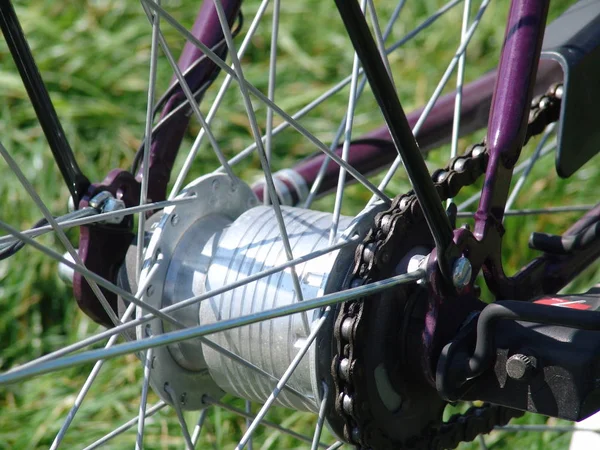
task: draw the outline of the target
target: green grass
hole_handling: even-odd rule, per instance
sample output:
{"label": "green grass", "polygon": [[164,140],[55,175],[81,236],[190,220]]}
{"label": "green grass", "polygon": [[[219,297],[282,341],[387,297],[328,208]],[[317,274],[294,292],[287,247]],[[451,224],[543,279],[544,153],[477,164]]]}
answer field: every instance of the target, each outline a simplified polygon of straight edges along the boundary
{"label": "green grass", "polygon": [[[129,166],[143,134],[150,39],[150,29],[138,3],[110,0],[58,2],[40,0],[17,3],[16,8],[65,130],[80,163],[91,180],[101,180],[110,168]],[[0,365],[4,370],[90,335],[99,329],[77,309],[71,293],[57,278],[56,264],[28,247],[13,258],[0,263]],[[282,87],[276,99],[286,111],[294,112],[350,72],[353,54],[331,1],[304,0],[282,3],[278,74]],[[0,389],[0,448],[45,448],[49,446],[90,369],[89,364]],[[68,196],[4,42],[0,46],[0,139],[55,214],[65,213]],[[63,448],[81,448],[137,414],[142,366],[134,356],[107,361],[65,439]],[[399,94],[406,110],[424,104],[459,43],[460,5],[428,31],[390,57]],[[595,203],[597,198],[592,187],[600,185],[600,175],[592,163],[568,180],[560,180],[555,174],[551,158],[544,159],[535,169],[515,207],[538,207],[559,204]],[[576,215],[507,218],[503,259],[509,273],[536,255],[526,246],[529,233],[534,230],[558,233],[566,228]],[[468,81],[495,67],[503,35],[502,23],[507,12],[507,2],[493,2],[469,51],[467,77]],[[213,127],[226,156],[231,157],[250,143],[250,129],[237,92],[231,90]],[[41,216],[16,179],[0,163],[0,218],[23,229],[29,227]],[[201,448],[231,448],[245,426],[244,421],[216,408],[209,413]],[[303,119],[302,123],[325,142],[330,141],[345,111],[347,89]],[[488,438],[489,448],[560,449],[568,447],[568,436],[551,433],[507,435],[495,433]],[[270,32],[267,20],[259,30],[245,59],[246,75],[258,88],[266,90]],[[170,411],[159,413],[146,423],[146,448],[183,447],[176,416]],[[313,153],[314,149],[290,130],[276,139],[272,165],[278,169]],[[410,1],[389,40],[395,41],[442,4],[438,0]],[[382,123],[372,97],[364,95],[355,116],[356,136]],[[314,417],[275,408],[268,418],[308,432]],[[290,438],[260,431],[256,446],[264,449],[309,448]],[[164,6],[186,25],[192,25],[197,2],[163,1]],[[216,159],[206,146],[197,157],[188,181],[216,168]],[[370,197],[366,189],[353,185],[344,204],[344,213],[351,215]],[[240,177],[250,182],[260,175],[260,166],[256,158],[235,168]],[[135,432],[131,431],[114,440],[108,448],[129,448],[135,442]],[[392,196],[410,189],[404,173],[392,182],[387,192]],[[581,289],[600,274],[596,265],[569,289]],[[168,85],[171,74],[164,59],[159,64],[159,91]],[[247,0],[244,9],[246,30],[257,7],[256,0]],[[431,169],[444,164],[448,152],[446,147],[429,159]],[[169,26],[163,26],[168,42],[175,50],[182,41]],[[193,121],[183,147],[188,149],[199,128]],[[54,236],[40,238],[42,243],[64,251]],[[378,1],[383,17],[389,16],[395,4]],[[551,17],[555,17],[568,2],[552,2]],[[484,136],[479,133],[461,141],[461,149]],[[546,419],[529,415],[519,421],[538,424]],[[331,197],[318,201],[318,208],[331,209]],[[264,124],[265,106],[256,104],[257,114]],[[74,244],[78,237],[75,230],[69,234]],[[206,100],[213,98],[215,89],[206,94]],[[187,415],[191,425],[198,415]],[[151,393],[151,404],[158,399]]]}

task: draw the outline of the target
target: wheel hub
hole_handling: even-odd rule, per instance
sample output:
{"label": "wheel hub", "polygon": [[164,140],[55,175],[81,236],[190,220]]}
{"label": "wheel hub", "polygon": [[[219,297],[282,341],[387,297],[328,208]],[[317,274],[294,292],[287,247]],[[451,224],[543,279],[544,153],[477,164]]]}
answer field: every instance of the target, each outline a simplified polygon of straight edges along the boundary
{"label": "wheel hub", "polygon": [[[188,328],[249,315],[298,302],[291,268],[245,283],[245,279],[288,262],[276,215],[272,207],[259,206],[251,189],[240,181],[220,174],[202,177],[190,184],[181,196],[195,196],[196,200],[167,208],[152,228],[150,241],[145,250],[145,260],[142,278],[155,271],[142,299],[155,308],[163,308],[203,294],[206,299],[181,308],[170,314]],[[171,396],[164,389],[166,383],[185,409],[199,409],[207,406],[206,397],[219,398],[225,392],[257,402],[264,402],[271,393],[276,380],[281,377],[308,336],[311,325],[321,314],[320,309],[257,323],[156,349],[152,361],[151,386],[166,401],[171,403]],[[354,250],[368,229],[378,208],[374,208],[356,218],[340,217],[341,239],[354,238],[347,246],[295,265],[302,297],[308,299],[344,289],[354,262]],[[279,405],[302,411],[317,411],[321,400],[323,382],[332,383],[330,372],[334,314],[329,319],[286,385],[292,389],[282,391],[276,400]],[[282,216],[294,257],[303,256],[328,247],[332,214],[282,206]],[[137,330],[137,338],[174,331],[174,325],[155,318],[146,327]],[[133,286],[134,277],[129,275],[129,284]],[[240,362],[239,358],[243,358],[251,367]],[[233,283],[235,289],[224,289]],[[230,357],[232,353],[238,356],[237,360]]]}

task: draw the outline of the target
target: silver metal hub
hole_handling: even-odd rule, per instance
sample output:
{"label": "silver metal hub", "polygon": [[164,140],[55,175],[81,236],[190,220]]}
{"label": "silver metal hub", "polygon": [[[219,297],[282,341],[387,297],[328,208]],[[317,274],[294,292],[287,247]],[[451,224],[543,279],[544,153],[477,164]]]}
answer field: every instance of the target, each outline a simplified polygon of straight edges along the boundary
{"label": "silver metal hub", "polygon": [[[249,315],[343,289],[352,266],[357,239],[341,249],[295,265],[302,299],[298,294],[290,267],[247,283],[244,279],[288,262],[276,215],[272,207],[260,206],[250,188],[241,182],[220,174],[202,177],[189,185],[183,192],[183,196],[196,195],[197,201],[166,208],[147,246],[144,276],[148,274],[154,261],[158,266],[143,299],[154,307],[163,308],[212,291],[216,294],[170,314],[189,328]],[[205,406],[204,395],[219,398],[224,391],[257,402],[264,402],[271,393],[276,380],[281,377],[308,336],[312,324],[323,311],[310,311],[233,329],[156,350],[150,384],[165,401],[172,402],[164,387],[166,382],[175,391],[177,399],[185,399],[184,409],[198,409]],[[330,378],[331,342],[334,314],[286,384],[291,388],[278,395],[278,404],[297,410],[317,411],[321,396],[322,380]],[[328,247],[332,214],[290,207],[282,207],[283,219],[295,258]],[[360,239],[369,227],[377,210],[373,209],[356,219],[341,217],[339,225],[344,240],[359,234]],[[137,339],[145,332],[155,335],[173,330],[174,326],[155,318],[146,329],[139,329]],[[235,289],[223,289],[234,283]],[[232,360],[231,353],[239,357]]]}

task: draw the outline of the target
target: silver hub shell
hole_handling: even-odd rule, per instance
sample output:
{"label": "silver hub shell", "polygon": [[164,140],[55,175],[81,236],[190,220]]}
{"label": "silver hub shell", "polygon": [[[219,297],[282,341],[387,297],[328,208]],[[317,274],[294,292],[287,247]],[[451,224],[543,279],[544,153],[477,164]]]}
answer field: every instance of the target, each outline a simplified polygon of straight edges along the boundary
{"label": "silver hub shell", "polygon": [[[165,209],[146,250],[146,274],[152,265],[150,261],[158,261],[159,267],[143,300],[157,308],[162,308],[237,282],[240,286],[178,310],[171,315],[187,326],[197,326],[248,315],[301,301],[296,292],[290,268],[248,283],[242,282],[246,278],[288,261],[273,208],[259,205],[250,188],[241,182],[220,174],[202,177],[188,186],[181,196],[195,195],[198,200]],[[264,402],[271,393],[277,379],[281,377],[308,336],[312,323],[323,313],[320,309],[240,327],[156,350],[150,384],[165,401],[172,402],[164,387],[167,382],[185,409],[199,409],[205,406],[205,394],[216,399],[226,392],[257,402]],[[328,320],[287,384],[302,396],[284,389],[279,395],[276,403],[296,410],[317,411],[322,394],[323,379],[329,382],[334,314],[330,314]],[[343,289],[353,262],[357,239],[347,246],[295,266],[303,299],[309,299]],[[295,258],[328,247],[332,214],[282,206],[283,219]],[[372,209],[355,220],[342,216],[339,225],[343,240],[355,236],[363,238],[377,209]],[[155,318],[146,331],[155,335],[174,330],[172,325]],[[239,356],[272,376],[266,376],[224,354],[222,349]],[[138,340],[145,331],[138,329]]]}

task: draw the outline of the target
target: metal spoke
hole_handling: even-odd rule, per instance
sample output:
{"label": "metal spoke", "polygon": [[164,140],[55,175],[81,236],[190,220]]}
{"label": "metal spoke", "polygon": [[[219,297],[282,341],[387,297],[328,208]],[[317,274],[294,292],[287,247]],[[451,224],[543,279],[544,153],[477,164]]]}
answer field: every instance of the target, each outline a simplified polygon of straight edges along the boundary
{"label": "metal spoke", "polygon": [[[158,30],[158,37],[159,43],[175,75],[184,94],[187,99],[192,110],[196,118],[205,132],[216,156],[230,178],[235,179],[235,176],[216,140],[211,130],[199,108],[198,103],[195,101],[194,96],[173,55],[169,48],[162,32]],[[149,18],[153,15],[146,7],[145,9]]]}
{"label": "metal spoke", "polygon": [[[59,446],[79,409],[84,399],[96,378],[105,361],[98,359],[76,398],[73,405],[52,444],[51,449],[55,449]],[[142,280],[135,297],[141,298],[142,293],[145,291],[148,285],[152,280],[159,267],[157,263],[149,272],[147,276]],[[127,322],[135,310],[135,304],[130,304],[120,320],[121,324]],[[109,348],[114,345],[119,335],[114,333],[104,347]]]}
{"label": "metal spoke", "polygon": [[[77,265],[84,268],[83,262],[63,231],[58,225],[56,221],[29,181],[25,176],[16,162],[11,156],[3,145],[0,142],[0,152],[10,168],[36,205],[46,220],[56,233],[58,238]],[[85,278],[93,292],[96,296],[109,317],[114,324],[118,324],[118,318],[110,306],[105,296],[101,291],[93,278],[89,276],[92,273],[88,271],[88,276],[84,274]]]}
{"label": "metal spoke", "polygon": [[365,7],[368,8],[369,14],[372,24],[373,28],[373,32],[375,39],[380,55],[389,77],[393,85],[395,86],[394,80],[389,62],[385,48],[385,39],[382,34],[373,0],[367,0],[366,5],[362,7],[364,13]]}
{"label": "metal spoke", "polygon": [[[481,4],[477,14],[464,39],[461,43],[454,56],[451,60],[437,86],[425,107],[413,129],[413,134],[417,136],[422,126],[432,110],[441,95],[443,90],[450,78],[461,56],[466,50],[481,21],[481,19],[491,0],[484,0]],[[398,156],[391,165],[382,181],[377,188],[384,190],[387,186],[397,170],[402,163]],[[373,204],[377,198],[373,197],[368,204]]]}
{"label": "metal spoke", "polygon": [[[309,208],[312,204],[317,194],[325,175],[331,159],[329,158],[325,158],[313,183],[303,206],[305,208]],[[388,37],[392,30],[393,25],[397,19],[406,1],[407,0],[403,0],[399,2],[390,19],[383,34],[382,39],[383,44]],[[329,148],[333,151],[337,148],[340,139],[345,129],[346,121],[346,116],[342,120],[334,138]],[[356,102],[360,98],[367,84],[367,79],[363,74],[357,90]],[[385,54],[384,61],[389,64],[387,57],[387,50],[382,53]],[[359,73],[363,73],[359,65]],[[350,82],[352,79],[352,74],[350,77]]]}
{"label": "metal spoke", "polygon": [[[342,161],[348,161],[350,145],[351,143],[355,107],[357,102],[357,94],[358,72],[360,65],[360,61],[356,52],[354,52],[352,74],[352,78],[350,86],[350,91],[348,99],[348,106],[345,121],[344,140],[342,150]],[[345,186],[346,172],[344,167],[339,168],[338,180],[329,238],[330,245],[334,242],[337,234]],[[361,7],[363,14],[366,6],[366,0],[362,0]]]}
{"label": "metal spoke", "polygon": [[[140,417],[136,416],[110,433],[86,447],[84,450],[92,450],[100,447],[110,440],[126,431],[136,425]],[[168,405],[164,401],[160,401],[154,405],[146,411],[145,418],[151,417],[152,416],[162,409]]]}
{"label": "metal spoke", "polygon": [[[466,51],[459,56],[457,72],[456,91],[452,129],[451,148],[451,159],[457,156],[461,113],[462,113],[462,94],[464,79],[466,56]],[[470,10],[471,0],[465,0],[461,28],[461,44],[465,41],[468,25]],[[451,197],[447,202],[447,206],[453,203],[453,199]]]}
{"label": "metal spoke", "polygon": [[143,440],[145,420],[148,392],[149,389],[150,373],[152,367],[153,349],[149,349],[146,353],[144,364],[144,373],[143,377],[142,388],[138,418],[138,426],[136,440],[136,450],[143,450]]}
{"label": "metal spoke", "polygon": [[198,441],[208,412],[208,411],[207,407],[200,412],[200,415],[193,432],[192,435],[192,444],[194,449]]}
{"label": "metal spoke", "polygon": [[[194,160],[205,135],[204,128],[201,128],[192,146],[180,171],[169,196],[169,199],[174,198],[182,188],[185,179],[191,167]],[[269,3],[269,0],[263,0],[250,26],[246,35],[239,48],[239,58],[243,56],[256,30]],[[232,74],[227,74],[206,117],[206,121],[209,127],[217,111],[221,104],[223,98],[233,79]],[[228,165],[234,165],[233,159],[228,161]],[[220,170],[224,170],[223,165]]]}
{"label": "metal spoke", "polygon": [[194,446],[186,424],[182,409],[179,401],[176,397],[176,395],[172,387],[166,382],[164,386],[164,391],[167,393],[171,400],[173,408],[175,409],[182,433],[185,440],[187,449],[189,450],[193,450]]}
{"label": "metal spoke", "polygon": [[[196,198],[195,193],[186,197],[182,197],[172,200],[168,200],[131,207],[116,211],[112,211],[104,213],[98,213],[94,208],[86,208],[76,211],[81,214],[70,213],[55,219],[60,229],[65,230],[77,226],[93,224],[98,223],[111,218],[132,215],[138,213],[162,209],[169,206],[193,202]],[[21,231],[22,234],[29,237],[37,237],[53,230],[52,225],[45,225],[37,228]],[[10,245],[20,240],[11,235],[0,237],[0,246]]]}
{"label": "metal spoke", "polygon": [[[458,211],[462,211],[469,206],[477,202],[481,195],[481,191],[479,191],[457,206]],[[557,145],[557,141],[555,140],[543,148],[539,156],[541,158],[551,153],[555,149]],[[531,158],[529,158],[514,168],[513,175],[516,175],[524,171],[531,161]]]}
{"label": "metal spoke", "polygon": [[[147,105],[145,131],[144,147],[142,161],[142,175],[140,195],[140,200],[139,204],[143,205],[147,202],[149,169],[149,163],[152,135],[152,129],[154,113],[155,90],[156,86],[157,63],[158,47],[157,42],[160,29],[160,16],[155,13],[151,15],[152,31],[149,76],[149,86],[147,96]],[[136,279],[139,279],[143,264],[144,254],[144,245],[140,245],[144,242],[145,226],[146,218],[145,214],[138,215],[138,225],[137,242],[140,243],[137,247],[137,261]],[[158,4],[161,0],[155,0]]]}
{"label": "metal spoke", "polygon": [[[248,400],[246,400],[245,404],[245,408],[246,412],[250,415],[252,411],[252,403]],[[253,448],[253,441],[251,437],[250,438],[247,444],[248,450],[252,450]],[[252,420],[248,418],[246,418],[246,426],[247,430],[250,427]]]}
{"label": "metal spoke", "polygon": [[[267,96],[269,100],[274,101],[276,78],[276,69],[277,47],[279,24],[280,0],[274,0],[273,7],[273,13],[272,26],[271,41],[268,82],[268,89]],[[265,135],[265,151],[267,162],[270,168],[272,147],[273,115],[273,109],[267,106],[267,111]],[[269,196],[263,194],[263,201],[266,206],[269,202]]]}
{"label": "metal spoke", "polygon": [[323,391],[321,403],[319,410],[317,422],[314,433],[311,448],[311,450],[316,450],[319,446],[323,426],[325,418],[325,414],[327,406],[328,390],[327,384],[323,382]]}
{"label": "metal spoke", "polygon": [[[266,184],[278,225],[287,260],[290,261],[294,259],[293,254],[284,220],[269,164],[261,138],[261,132],[257,122],[255,113],[250,99],[241,64],[237,54],[237,50],[232,37],[228,24],[226,15],[220,0],[214,2],[217,13],[228,48],[231,54],[232,64],[238,79],[240,81],[239,85],[247,115],[249,119],[251,130],[257,144],[257,148],[265,178]],[[290,269],[295,293],[298,301],[303,301],[303,295],[297,273],[293,265]],[[310,329],[308,319],[305,314],[301,314],[306,332]]]}
{"label": "metal spoke", "polygon": [[[164,313],[168,313],[204,300],[221,294],[249,283],[274,274],[292,265],[297,265],[305,262],[346,246],[352,243],[358,239],[355,237],[347,241],[342,241],[335,245],[297,258],[293,261],[288,262],[278,265],[242,279],[221,288],[210,291],[198,296],[188,299],[160,310]],[[111,337],[113,335],[124,332],[130,329],[148,322],[155,318],[151,315],[147,315],[131,321],[126,324],[119,325],[73,344],[64,348],[45,355],[11,370],[5,373],[10,373],[17,370],[29,369],[41,363],[52,360],[70,353],[84,348],[95,343]]]}
{"label": "metal spoke", "polygon": [[339,441],[335,443],[334,444],[327,448],[327,450],[336,450],[340,448],[344,445],[344,443],[340,441]]}
{"label": "metal spoke", "polygon": [[[431,16],[410,32],[387,49],[385,53],[389,54],[416,36],[422,31],[432,25],[436,20],[462,1],[463,0],[452,0],[443,6]],[[348,76],[291,116],[294,120],[298,120],[329,98],[336,94],[351,82],[351,75]],[[256,149],[256,144],[252,144],[228,161],[230,165],[235,165],[253,153]],[[291,126],[290,122],[284,122],[273,129],[273,136]],[[392,17],[393,21],[406,1],[402,1],[398,6]],[[391,31],[392,20],[390,20],[384,36],[388,35]],[[359,92],[366,86],[366,80],[364,77]],[[336,145],[329,149],[333,152],[337,146]],[[344,127],[344,123],[341,126],[340,137]],[[330,161],[330,158],[326,158],[324,163]],[[361,68],[358,73],[363,74],[363,70]],[[320,182],[317,177],[315,183]],[[221,171],[224,169],[220,168],[216,171]],[[339,140],[339,137],[334,140]]]}
{"label": "metal spoke", "polygon": [[542,149],[554,131],[555,123],[551,123],[547,128],[536,147],[533,154],[529,159],[529,163],[525,168],[523,172],[517,181],[509,197],[506,202],[505,211],[509,211],[514,203],[523,185],[538,159],[539,159]]}
{"label": "metal spoke", "polygon": [[395,276],[384,280],[311,299],[300,302],[213,323],[171,332],[145,339],[141,341],[134,341],[114,346],[109,349],[87,351],[37,364],[33,367],[19,368],[0,374],[0,385],[14,382],[37,375],[54,371],[102,359],[110,358],[146,350],[231,329],[246,325],[315,309],[322,308],[357,298],[368,297],[401,284],[413,283],[423,278],[425,274],[424,270],[420,269],[408,273]]}
{"label": "metal spoke", "polygon": [[304,344],[299,350],[271,393],[250,425],[244,434],[236,447],[236,450],[242,450],[245,446],[256,429],[265,416],[269,409],[275,401],[278,395],[312,344],[330,312],[330,308],[327,308],[319,319],[313,322],[311,331]]}
{"label": "metal spoke", "polygon": [[[312,438],[295,432],[275,423],[271,422],[267,420],[262,420],[261,425],[268,427],[293,437],[303,442],[312,443]],[[232,406],[209,397],[205,397],[205,401],[207,401],[214,405],[219,407],[227,411],[231,412],[247,419],[254,420],[256,416],[248,413],[246,411],[236,408]],[[319,447],[326,448],[326,445],[322,444],[319,444]]]}
{"label": "metal spoke", "polygon": [[[166,20],[174,26],[184,37],[201,50],[217,65],[225,72],[232,75],[241,87],[254,95],[266,105],[270,107],[296,130],[310,141],[321,151],[325,153],[344,168],[358,181],[387,204],[391,204],[391,200],[382,192],[368,180],[357,170],[345,162],[297,121],[290,116],[277,105],[269,100],[264,94],[254,86],[243,79],[238,78],[237,74],[220,58],[210,49],[183,27],[161,7],[151,2],[151,0],[140,0],[156,11]],[[259,136],[257,143],[257,150],[259,144],[262,148],[262,140]],[[237,59],[235,52],[230,52],[233,59]]]}
{"label": "metal spoke", "polygon": [[[0,221],[0,228],[16,236],[20,239],[48,256],[80,273],[92,282],[103,287],[121,297],[125,300],[138,306],[157,317],[167,321],[179,328],[186,328],[183,324],[174,318],[136,298],[130,293],[87,269],[83,265],[72,262],[56,252],[40,244],[31,238],[24,235],[6,223]],[[120,323],[117,317],[115,324]]]}

